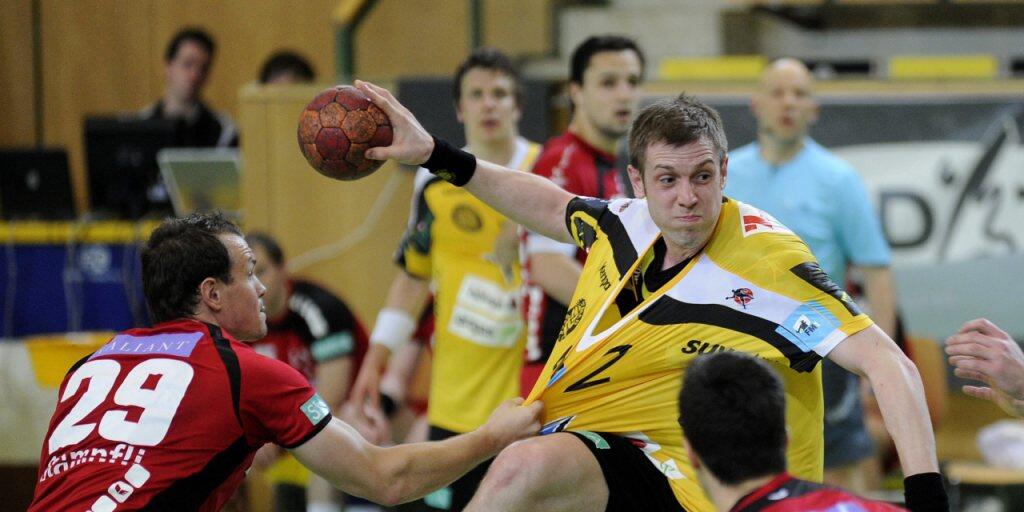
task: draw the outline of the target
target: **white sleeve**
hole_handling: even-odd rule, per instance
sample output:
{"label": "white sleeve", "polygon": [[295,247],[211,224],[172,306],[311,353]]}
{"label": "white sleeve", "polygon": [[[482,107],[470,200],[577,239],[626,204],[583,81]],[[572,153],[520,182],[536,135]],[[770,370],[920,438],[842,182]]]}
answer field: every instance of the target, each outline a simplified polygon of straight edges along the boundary
{"label": "white sleeve", "polygon": [[415,226],[418,221],[418,205],[424,188],[434,175],[426,169],[422,167],[418,167],[414,179],[414,187],[411,199],[410,206],[409,216],[407,220],[407,229]]}
{"label": "white sleeve", "polygon": [[527,230],[524,247],[525,257],[529,257],[535,254],[542,253],[551,253],[562,254],[571,258],[575,256],[577,250],[577,246],[573,244],[560,242]]}

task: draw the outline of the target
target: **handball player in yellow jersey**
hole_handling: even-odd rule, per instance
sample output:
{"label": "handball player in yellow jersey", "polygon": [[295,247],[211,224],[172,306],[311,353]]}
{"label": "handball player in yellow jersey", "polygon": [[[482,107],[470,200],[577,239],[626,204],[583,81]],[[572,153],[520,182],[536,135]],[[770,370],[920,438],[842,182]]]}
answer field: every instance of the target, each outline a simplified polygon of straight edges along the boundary
{"label": "handball player in yellow jersey", "polygon": [[642,110],[630,134],[630,177],[638,198],[609,201],[576,197],[546,181],[481,160],[431,136],[387,90],[360,81],[359,85],[390,117],[396,129],[393,145],[369,150],[366,157],[421,165],[453,184],[461,186],[514,221],[553,239],[575,243],[590,252],[554,351],[528,400],[542,398],[546,405],[544,435],[511,445],[498,456],[467,510],[687,510],[712,511],[686,455],[675,411],[684,368],[697,356],[722,350],[740,350],[765,360],[781,374],[787,396],[788,460],[793,476],[820,481],[823,466],[820,361],[824,356],[870,381],[902,462],[908,508],[915,511],[949,509],[935,455],[934,439],[917,370],[892,341],[822,272],[802,241],[764,212],[722,196],[728,172],[727,145],[719,116],[713,109],[687,96],[658,102]]}

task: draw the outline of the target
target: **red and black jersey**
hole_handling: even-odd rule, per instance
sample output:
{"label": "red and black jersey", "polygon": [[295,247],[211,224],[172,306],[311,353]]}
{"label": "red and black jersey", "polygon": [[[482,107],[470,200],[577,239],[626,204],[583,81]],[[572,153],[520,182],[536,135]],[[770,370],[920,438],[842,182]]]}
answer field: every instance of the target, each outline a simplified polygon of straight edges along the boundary
{"label": "red and black jersey", "polygon": [[343,357],[353,357],[353,368],[358,369],[368,347],[368,335],[362,324],[343,301],[326,289],[306,281],[296,280],[288,282],[288,297],[285,311],[278,318],[268,319],[268,332],[265,337],[253,343],[253,348],[260,354],[283,361],[301,372],[312,382],[314,378],[315,365]]}
{"label": "red and black jersey", "polygon": [[287,448],[297,447],[318,433],[332,419],[329,408],[300,373],[283,363],[261,356],[217,327],[194,320],[175,320],[151,328],[127,330],[72,367],[58,390],[58,403],[43,444],[35,496],[29,510],[33,512],[77,511],[116,512],[133,510],[218,511],[238,487],[257,449],[269,441]]}
{"label": "red and black jersey", "polygon": [[729,512],[803,512],[807,511],[824,512],[897,512],[905,509],[882,502],[871,501],[851,494],[840,489],[817,483],[796,479],[787,473],[783,473],[765,485],[743,497]]}
{"label": "red and black jersey", "polygon": [[[579,196],[612,199],[632,195],[625,170],[617,165],[615,156],[596,148],[571,131],[566,132],[547,141],[533,169],[533,173],[547,178],[567,191]],[[531,273],[530,255],[536,252],[563,252],[567,255],[574,255],[581,264],[586,260],[586,253],[570,244],[562,244],[533,233],[524,233],[522,237],[524,296],[523,305],[527,331],[527,361],[531,363],[543,363],[549,357],[567,312],[567,307],[548,295],[532,280]],[[564,246],[564,251],[560,250],[555,246]]]}

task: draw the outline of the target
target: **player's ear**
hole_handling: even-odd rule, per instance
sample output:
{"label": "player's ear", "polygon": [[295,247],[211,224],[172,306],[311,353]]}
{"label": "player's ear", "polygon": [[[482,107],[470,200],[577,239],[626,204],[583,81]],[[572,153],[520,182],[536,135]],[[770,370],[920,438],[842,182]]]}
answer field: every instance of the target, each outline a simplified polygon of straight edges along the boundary
{"label": "player's ear", "polygon": [[701,462],[698,455],[695,452],[688,441],[684,435],[683,441],[683,445],[689,459],[694,470],[698,470],[701,466]]}
{"label": "player's ear", "polygon": [[465,121],[464,121],[462,113],[461,105],[459,100],[454,101],[454,107],[457,119],[457,120],[460,124],[464,124]]}
{"label": "player's ear", "polygon": [[199,284],[200,303],[208,309],[214,311],[219,311],[223,308],[222,282],[212,277],[207,277]]}
{"label": "player's ear", "polygon": [[628,175],[635,195],[638,198],[644,198],[646,195],[642,176],[639,170],[630,164],[627,168]]}
{"label": "player's ear", "polygon": [[570,99],[574,108],[578,108],[579,103],[578,98],[581,92],[582,87],[580,83],[570,82],[569,85],[569,93]]}
{"label": "player's ear", "polygon": [[721,178],[721,189],[724,190],[727,181],[728,171],[728,155],[726,152],[722,157],[720,168]]}

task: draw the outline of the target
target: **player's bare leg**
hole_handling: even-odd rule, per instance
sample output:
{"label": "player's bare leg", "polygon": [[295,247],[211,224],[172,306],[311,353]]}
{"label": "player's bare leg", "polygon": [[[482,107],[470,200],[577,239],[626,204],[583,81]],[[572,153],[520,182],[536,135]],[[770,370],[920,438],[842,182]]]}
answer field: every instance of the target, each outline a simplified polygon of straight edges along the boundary
{"label": "player's bare leg", "polygon": [[565,432],[551,435],[532,438],[517,442],[504,449],[495,460],[466,511],[490,511],[499,510],[512,512],[521,511],[603,511],[606,507],[609,491],[599,464],[584,443],[573,435]]}

